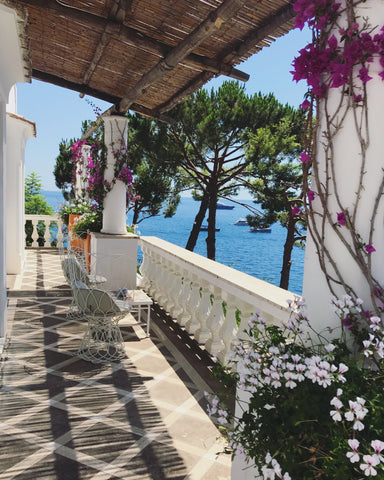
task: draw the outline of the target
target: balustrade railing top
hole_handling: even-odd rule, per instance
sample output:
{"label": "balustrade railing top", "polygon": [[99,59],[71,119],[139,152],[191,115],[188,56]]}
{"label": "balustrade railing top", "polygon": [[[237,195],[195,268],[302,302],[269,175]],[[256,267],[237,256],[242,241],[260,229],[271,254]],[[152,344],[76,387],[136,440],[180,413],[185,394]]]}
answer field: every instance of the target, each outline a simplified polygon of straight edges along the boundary
{"label": "balustrade railing top", "polygon": [[252,313],[257,311],[270,322],[280,322],[288,319],[287,300],[293,300],[296,295],[266,282],[192,252],[156,237],[145,237],[140,237],[140,245],[143,251],[143,262],[140,269],[142,276],[141,284],[158,303],[190,333],[194,335],[195,339],[206,347],[209,352],[217,355],[222,362],[226,364],[233,343],[246,327]]}

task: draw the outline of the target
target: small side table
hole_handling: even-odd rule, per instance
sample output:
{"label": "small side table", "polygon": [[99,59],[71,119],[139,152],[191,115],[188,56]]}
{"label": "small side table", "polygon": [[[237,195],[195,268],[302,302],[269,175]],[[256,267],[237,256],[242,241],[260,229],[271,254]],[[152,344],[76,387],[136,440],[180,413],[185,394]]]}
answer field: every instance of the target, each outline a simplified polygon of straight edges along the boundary
{"label": "small side table", "polygon": [[[146,325],[146,334],[148,338],[150,335],[149,331],[150,327],[150,308],[154,301],[142,290],[128,290],[126,296],[124,300],[120,299],[114,301],[120,306],[120,303],[129,304],[131,308],[130,312],[138,312],[138,318],[137,323],[141,325]],[[141,311],[143,307],[147,307],[146,321],[142,322],[141,319]]]}

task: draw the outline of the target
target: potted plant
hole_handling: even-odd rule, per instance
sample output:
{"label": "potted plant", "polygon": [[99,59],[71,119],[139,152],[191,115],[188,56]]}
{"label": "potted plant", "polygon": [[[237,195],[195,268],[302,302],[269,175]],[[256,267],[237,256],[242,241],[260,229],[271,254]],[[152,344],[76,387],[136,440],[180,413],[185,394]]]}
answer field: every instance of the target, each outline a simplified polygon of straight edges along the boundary
{"label": "potted plant", "polygon": [[88,201],[84,200],[76,200],[72,203],[66,203],[62,205],[58,212],[58,214],[64,224],[68,227],[69,231],[71,230],[75,218],[79,218],[84,213],[90,212],[90,205]]}

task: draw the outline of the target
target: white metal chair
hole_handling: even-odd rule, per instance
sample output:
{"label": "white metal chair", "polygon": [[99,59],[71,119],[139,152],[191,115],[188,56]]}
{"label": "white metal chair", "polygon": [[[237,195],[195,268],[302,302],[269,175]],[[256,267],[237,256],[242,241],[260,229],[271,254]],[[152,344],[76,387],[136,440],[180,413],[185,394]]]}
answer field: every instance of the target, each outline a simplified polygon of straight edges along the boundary
{"label": "white metal chair", "polygon": [[88,327],[84,335],[77,354],[82,358],[93,363],[105,363],[118,360],[125,357],[124,343],[118,322],[130,312],[130,306],[128,302],[118,305],[108,293],[97,288],[89,287],[81,281],[76,281],[74,285],[74,297],[75,303],[81,313],[88,322]]}

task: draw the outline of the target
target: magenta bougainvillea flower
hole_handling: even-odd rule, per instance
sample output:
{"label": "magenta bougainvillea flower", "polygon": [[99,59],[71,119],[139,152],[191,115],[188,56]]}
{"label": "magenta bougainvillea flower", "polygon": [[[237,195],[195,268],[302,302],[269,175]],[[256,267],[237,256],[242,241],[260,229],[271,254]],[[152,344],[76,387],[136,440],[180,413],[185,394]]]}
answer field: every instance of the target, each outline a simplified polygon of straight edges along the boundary
{"label": "magenta bougainvillea flower", "polygon": [[310,189],[307,193],[307,198],[309,202],[312,202],[314,200],[315,196],[315,192],[311,190]]}
{"label": "magenta bougainvillea flower", "polygon": [[345,226],[346,224],[346,217],[344,213],[345,212],[340,212],[338,213],[337,214],[337,223],[341,226]]}
{"label": "magenta bougainvillea flower", "polygon": [[302,152],[299,156],[299,160],[303,163],[309,162],[311,160],[309,155],[306,151]]}
{"label": "magenta bougainvillea flower", "polygon": [[296,215],[300,213],[301,211],[299,207],[298,206],[294,206],[291,211],[292,213],[292,215]]}
{"label": "magenta bougainvillea flower", "polygon": [[372,243],[365,245],[365,247],[364,248],[367,253],[370,254],[376,251],[377,250],[373,247]]}

